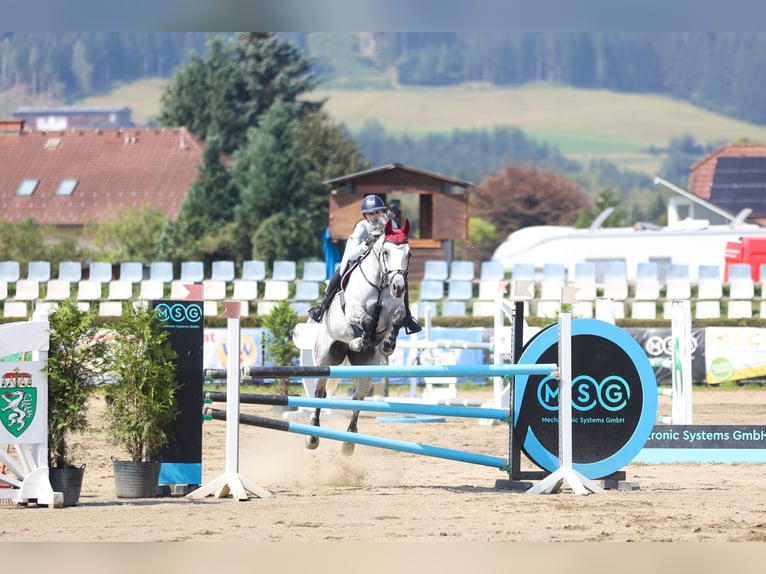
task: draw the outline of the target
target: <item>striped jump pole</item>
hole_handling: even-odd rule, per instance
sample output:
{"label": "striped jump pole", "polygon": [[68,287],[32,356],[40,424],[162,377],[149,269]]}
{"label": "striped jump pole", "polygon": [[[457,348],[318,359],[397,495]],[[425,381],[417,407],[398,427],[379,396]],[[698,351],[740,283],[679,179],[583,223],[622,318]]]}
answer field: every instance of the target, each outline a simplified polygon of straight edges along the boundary
{"label": "striped jump pole", "polygon": [[[488,466],[502,470],[506,470],[508,461],[504,458],[404,441],[310,425],[244,414],[239,414],[239,423],[270,429],[348,442],[375,447],[473,464]],[[226,411],[208,408],[206,412],[211,418],[219,420],[226,420]],[[360,403],[364,401],[354,401]]]}

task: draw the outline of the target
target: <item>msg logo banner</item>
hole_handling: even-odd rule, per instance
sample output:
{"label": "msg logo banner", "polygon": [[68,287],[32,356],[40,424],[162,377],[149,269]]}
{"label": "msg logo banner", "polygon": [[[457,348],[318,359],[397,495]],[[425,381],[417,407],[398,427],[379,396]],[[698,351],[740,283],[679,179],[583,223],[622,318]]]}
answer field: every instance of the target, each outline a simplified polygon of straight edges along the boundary
{"label": "msg logo banner", "polygon": [[47,439],[47,387],[43,372],[43,363],[39,361],[31,362],[0,362],[0,444],[38,444],[45,443]]}

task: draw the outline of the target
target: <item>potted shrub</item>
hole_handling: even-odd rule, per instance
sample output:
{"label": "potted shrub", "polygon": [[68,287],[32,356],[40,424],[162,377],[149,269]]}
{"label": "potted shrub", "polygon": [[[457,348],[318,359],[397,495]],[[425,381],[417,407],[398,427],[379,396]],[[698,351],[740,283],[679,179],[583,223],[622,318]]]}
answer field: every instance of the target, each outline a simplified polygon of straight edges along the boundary
{"label": "potted shrub", "polygon": [[168,339],[168,333],[154,311],[143,306],[126,303],[122,317],[114,326],[112,374],[115,380],[106,387],[104,415],[108,440],[128,455],[128,461],[112,458],[117,496],[121,498],[154,497],[157,493],[157,484],[161,462],[157,459],[161,448],[168,442],[170,430],[178,414],[175,395],[177,386],[174,362],[175,354]]}
{"label": "potted shrub", "polygon": [[[280,301],[262,321],[262,325],[267,330],[264,335],[263,347],[264,351],[264,360],[273,362],[277,366],[292,366],[299,355],[300,351],[293,341],[293,335],[298,319],[294,311],[286,301]],[[277,394],[287,395],[289,387],[289,379],[277,379]]]}
{"label": "potted shrub", "polygon": [[50,341],[47,369],[48,383],[48,460],[50,481],[54,491],[62,492],[65,506],[78,505],[85,465],[74,465],[74,452],[76,445],[71,442],[72,434],[86,430],[88,426],[88,402],[100,377],[108,365],[108,347],[106,341],[98,336],[98,330],[94,324],[95,311],[84,312],[70,299],[61,302],[48,317]]}

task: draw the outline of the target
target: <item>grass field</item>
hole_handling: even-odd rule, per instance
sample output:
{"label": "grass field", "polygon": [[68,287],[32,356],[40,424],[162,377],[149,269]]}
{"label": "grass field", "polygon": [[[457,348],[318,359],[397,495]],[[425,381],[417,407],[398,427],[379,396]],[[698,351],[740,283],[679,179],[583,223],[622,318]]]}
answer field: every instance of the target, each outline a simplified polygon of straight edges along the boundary
{"label": "grass field", "polygon": [[[623,167],[653,174],[662,159],[660,155],[647,153],[650,146],[661,149],[675,137],[690,135],[699,143],[723,144],[746,138],[753,141],[766,141],[766,128],[712,113],[684,102],[661,96],[617,93],[603,90],[589,90],[543,85],[532,85],[516,88],[499,88],[485,85],[468,84],[455,87],[341,90],[316,90],[313,97],[327,98],[326,108],[335,119],[344,124],[353,132],[359,130],[367,120],[376,120],[392,134],[407,133],[415,137],[430,133],[449,132],[454,129],[486,129],[503,126],[517,127],[536,140],[556,147],[573,159],[606,158]],[[92,105],[125,105],[132,108],[134,120],[141,125],[158,114],[160,99],[166,81],[154,79],[141,81],[119,87],[109,94],[89,98],[77,103]]]}

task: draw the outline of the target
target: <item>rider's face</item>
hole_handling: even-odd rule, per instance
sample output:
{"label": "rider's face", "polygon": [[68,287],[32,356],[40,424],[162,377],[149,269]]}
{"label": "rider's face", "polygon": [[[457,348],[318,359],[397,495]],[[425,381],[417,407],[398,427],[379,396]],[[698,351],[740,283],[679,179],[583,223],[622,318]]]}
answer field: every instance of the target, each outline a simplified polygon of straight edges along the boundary
{"label": "rider's face", "polygon": [[378,224],[382,225],[385,221],[385,210],[378,211],[365,214],[366,219],[371,223],[375,225]]}

